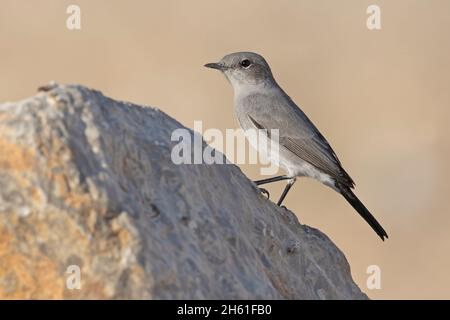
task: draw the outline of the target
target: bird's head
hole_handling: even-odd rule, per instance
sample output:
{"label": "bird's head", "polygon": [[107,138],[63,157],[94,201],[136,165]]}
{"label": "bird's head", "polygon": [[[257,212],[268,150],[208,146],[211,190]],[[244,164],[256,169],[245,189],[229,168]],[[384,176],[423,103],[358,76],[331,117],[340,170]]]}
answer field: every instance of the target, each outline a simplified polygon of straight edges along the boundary
{"label": "bird's head", "polygon": [[250,52],[239,52],[235,53],[232,53],[225,56],[217,63],[209,63],[204,66],[222,71],[234,88],[241,85],[257,85],[266,81],[272,80],[273,78],[269,65],[261,55]]}

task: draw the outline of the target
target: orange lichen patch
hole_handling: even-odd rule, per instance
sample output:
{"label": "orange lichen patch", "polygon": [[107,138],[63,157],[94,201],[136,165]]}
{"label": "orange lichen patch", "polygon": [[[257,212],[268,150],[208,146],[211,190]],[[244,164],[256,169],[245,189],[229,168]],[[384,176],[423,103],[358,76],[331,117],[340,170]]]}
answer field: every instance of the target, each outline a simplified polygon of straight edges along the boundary
{"label": "orange lichen patch", "polygon": [[10,245],[11,240],[11,236],[9,233],[8,234],[4,228],[0,230],[0,256],[2,256],[6,251]]}
{"label": "orange lichen patch", "polygon": [[92,200],[90,195],[87,191],[83,190],[77,186],[74,188],[69,185],[69,177],[64,173],[54,173],[49,170],[49,174],[47,176],[50,181],[52,185],[52,190],[55,196],[63,200],[67,206],[69,206],[74,209],[79,210],[85,208],[89,208],[93,206]]}
{"label": "orange lichen patch", "polygon": [[38,188],[34,187],[31,187],[29,193],[31,201],[35,204],[38,208],[45,203],[45,196],[42,190]]}
{"label": "orange lichen patch", "polygon": [[131,245],[134,237],[133,236],[129,231],[125,229],[121,229],[118,233],[117,236],[120,242],[121,246],[122,249]]}
{"label": "orange lichen patch", "polygon": [[90,193],[84,193],[70,192],[64,197],[64,201],[66,205],[67,205],[74,209],[78,210],[83,209],[87,209],[93,206],[92,200],[89,194]]}
{"label": "orange lichen patch", "polygon": [[46,299],[62,299],[63,289],[65,285],[64,278],[59,273],[57,264],[46,256],[38,255],[36,260],[34,264],[34,270],[33,274],[35,279],[35,285],[38,289],[33,292],[33,298]]}
{"label": "orange lichen patch", "polygon": [[132,234],[130,229],[126,226],[127,224],[125,219],[124,216],[120,216],[117,218],[112,220],[111,223],[111,230],[112,230],[119,241],[120,245],[120,248],[124,248],[129,247],[133,244],[134,235]]}
{"label": "orange lichen patch", "polygon": [[32,169],[33,161],[35,154],[33,150],[22,147],[8,141],[4,139],[0,138],[0,169],[6,170],[25,171]]}
{"label": "orange lichen patch", "polygon": [[[73,255],[81,258],[83,270],[88,270],[91,263],[88,253],[89,249],[89,238],[74,220],[57,209],[51,209],[46,212],[46,219],[44,220],[38,218],[34,219],[27,218],[26,222],[22,221],[14,214],[10,214],[10,219],[16,227],[12,231],[5,227],[0,229],[0,299],[61,299],[65,298],[67,276],[64,272],[68,266],[64,265],[69,256]],[[87,286],[86,278],[82,278],[83,284]],[[99,289],[96,289],[96,293],[103,297]],[[83,291],[82,296],[87,294]]]}
{"label": "orange lichen patch", "polygon": [[41,253],[36,248],[32,250],[32,254],[27,253],[26,255],[20,252],[13,240],[13,236],[4,228],[0,234],[0,299],[28,299],[32,298],[47,299],[61,299],[63,290],[63,280],[59,274],[57,264]]}
{"label": "orange lichen patch", "polygon": [[6,122],[9,118],[10,120],[10,115],[9,117],[8,113],[4,112],[1,112],[0,115],[0,122]]}
{"label": "orange lichen patch", "polygon": [[46,175],[53,187],[52,186],[53,195],[63,200],[65,204],[71,207],[71,208],[79,210],[85,208],[89,208],[93,205],[91,196],[87,191],[75,185],[75,189],[69,185],[70,176],[69,178],[65,173],[55,173],[50,171],[52,170],[47,170],[48,174]]}
{"label": "orange lichen patch", "polygon": [[[110,299],[113,297],[109,295],[108,295],[105,289],[105,281],[90,281],[85,279],[82,283],[83,296],[87,297],[86,298],[102,300],[103,299]],[[84,285],[83,287],[83,283],[84,281]]]}

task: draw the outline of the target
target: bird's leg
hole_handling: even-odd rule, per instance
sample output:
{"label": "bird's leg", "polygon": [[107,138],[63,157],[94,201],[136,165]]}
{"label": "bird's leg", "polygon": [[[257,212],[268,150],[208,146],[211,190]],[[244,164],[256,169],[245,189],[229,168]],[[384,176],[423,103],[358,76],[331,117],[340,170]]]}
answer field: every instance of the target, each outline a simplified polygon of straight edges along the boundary
{"label": "bird's leg", "polygon": [[278,206],[281,206],[282,203],[290,189],[292,187],[296,180],[296,178],[293,178],[289,180],[280,198],[277,203]]}
{"label": "bird's leg", "polygon": [[[255,181],[253,182],[257,185],[260,185],[275,182],[289,179],[291,178],[285,175],[281,175],[283,176],[278,176],[260,180]],[[259,188],[260,191],[267,196],[268,200],[270,198],[270,194],[269,193],[266,189],[262,188]]]}
{"label": "bird's leg", "polygon": [[291,178],[285,175],[281,175],[283,176],[278,176],[265,179],[255,181],[253,182],[257,185],[260,185],[270,183],[279,181],[284,180],[290,179]]}

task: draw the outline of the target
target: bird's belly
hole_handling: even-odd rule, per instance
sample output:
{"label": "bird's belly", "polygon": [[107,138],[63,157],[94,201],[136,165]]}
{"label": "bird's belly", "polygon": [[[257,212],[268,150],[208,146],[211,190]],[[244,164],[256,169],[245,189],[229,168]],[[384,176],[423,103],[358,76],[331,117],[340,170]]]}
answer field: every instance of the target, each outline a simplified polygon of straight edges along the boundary
{"label": "bird's belly", "polygon": [[331,176],[323,172],[307,162],[299,158],[286,150],[282,150],[280,153],[280,167],[286,171],[289,176],[304,177],[309,177],[314,179],[326,185],[334,188],[335,183]]}

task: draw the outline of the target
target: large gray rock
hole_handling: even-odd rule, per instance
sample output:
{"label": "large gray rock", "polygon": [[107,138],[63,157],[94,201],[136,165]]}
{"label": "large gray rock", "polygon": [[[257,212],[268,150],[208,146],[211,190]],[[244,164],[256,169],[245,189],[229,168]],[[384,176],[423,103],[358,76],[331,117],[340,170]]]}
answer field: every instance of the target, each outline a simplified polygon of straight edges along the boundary
{"label": "large gray rock", "polygon": [[[0,104],[0,298],[50,298],[213,299],[363,299],[367,298],[353,282],[346,259],[336,246],[320,231],[300,224],[294,214],[287,210],[279,208],[260,194],[254,184],[235,165],[176,165],[171,162],[171,149],[177,143],[170,141],[171,132],[182,125],[157,109],[114,101],[95,91],[79,86],[55,85],[23,102]],[[80,266],[81,289],[68,289],[76,272],[68,266]]]}

